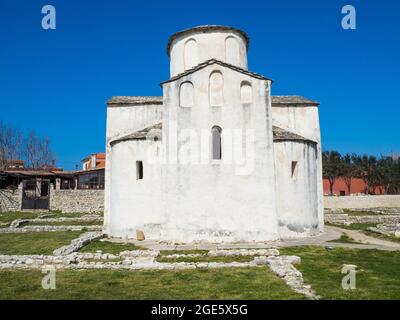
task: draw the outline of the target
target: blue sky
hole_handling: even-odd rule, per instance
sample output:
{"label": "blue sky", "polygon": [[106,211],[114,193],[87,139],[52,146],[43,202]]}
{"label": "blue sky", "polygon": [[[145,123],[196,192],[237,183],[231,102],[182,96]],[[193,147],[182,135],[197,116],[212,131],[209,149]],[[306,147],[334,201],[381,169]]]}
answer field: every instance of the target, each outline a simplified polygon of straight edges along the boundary
{"label": "blue sky", "polygon": [[[272,94],[296,94],[320,101],[320,118],[324,148],[348,152],[370,153],[378,155],[400,150],[400,83],[399,79],[400,69],[400,2],[395,0],[341,1],[248,0],[243,3],[239,1],[157,1],[99,0],[95,1],[21,0],[0,0],[0,120],[27,131],[32,130],[50,137],[58,157],[58,164],[72,170],[88,153],[105,151],[106,100],[113,95],[162,95],[159,83],[169,77],[169,61],[165,51],[168,37],[176,31],[203,24],[219,24],[237,27],[246,31],[250,37],[249,69],[275,79]],[[43,30],[41,26],[41,7],[46,4],[53,4],[57,11],[57,30]],[[354,4],[357,14],[357,30],[343,30],[341,26],[341,7],[346,4]]]}

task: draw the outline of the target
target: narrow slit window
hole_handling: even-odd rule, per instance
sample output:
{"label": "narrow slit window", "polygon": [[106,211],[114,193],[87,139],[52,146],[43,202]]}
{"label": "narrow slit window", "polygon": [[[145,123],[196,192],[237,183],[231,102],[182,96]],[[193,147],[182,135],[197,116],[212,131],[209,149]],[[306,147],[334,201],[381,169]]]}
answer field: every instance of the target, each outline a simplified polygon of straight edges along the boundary
{"label": "narrow slit window", "polygon": [[143,162],[141,161],[136,161],[136,170],[137,180],[139,180],[143,179]]}
{"label": "narrow slit window", "polygon": [[216,126],[215,125],[212,129],[212,159],[215,160],[221,160],[222,157],[221,136],[222,129],[220,127]]}
{"label": "narrow slit window", "polygon": [[291,164],[291,176],[293,179],[297,179],[298,163],[297,161],[292,161]]}

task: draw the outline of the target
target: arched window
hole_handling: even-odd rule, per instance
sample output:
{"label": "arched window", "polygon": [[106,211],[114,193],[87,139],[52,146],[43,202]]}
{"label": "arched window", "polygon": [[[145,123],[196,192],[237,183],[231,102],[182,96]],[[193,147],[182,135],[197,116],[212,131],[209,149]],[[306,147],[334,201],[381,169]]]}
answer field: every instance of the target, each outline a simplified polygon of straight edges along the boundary
{"label": "arched window", "polygon": [[240,91],[241,95],[241,103],[244,104],[248,104],[252,103],[252,98],[253,100],[252,93],[252,88],[250,83],[245,81],[241,83],[241,87]]}
{"label": "arched window", "polygon": [[215,126],[213,127],[212,128],[212,159],[215,160],[221,160],[222,156],[222,147],[221,138],[222,130],[220,127],[216,126]]}
{"label": "arched window", "polygon": [[222,73],[218,71],[215,71],[211,73],[209,81],[209,98],[210,106],[222,106],[223,104],[223,78]]}
{"label": "arched window", "polygon": [[190,39],[185,43],[184,52],[184,64],[185,70],[187,70],[197,65],[198,63],[198,54],[197,43],[194,39]]}
{"label": "arched window", "polygon": [[183,82],[180,87],[180,94],[179,92],[180,98],[180,106],[183,107],[193,107],[194,105],[194,88],[192,83],[190,82]]}
{"label": "arched window", "polygon": [[230,36],[226,38],[225,43],[225,50],[226,62],[233,65],[240,65],[240,61],[239,46],[237,39],[231,36]]}

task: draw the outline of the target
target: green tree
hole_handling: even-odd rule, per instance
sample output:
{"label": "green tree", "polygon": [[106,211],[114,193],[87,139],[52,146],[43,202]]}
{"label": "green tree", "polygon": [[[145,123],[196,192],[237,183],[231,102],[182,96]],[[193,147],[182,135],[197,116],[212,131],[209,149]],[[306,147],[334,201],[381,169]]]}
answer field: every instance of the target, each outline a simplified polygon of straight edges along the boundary
{"label": "green tree", "polygon": [[351,187],[353,178],[355,177],[357,172],[357,168],[354,163],[353,160],[356,156],[355,154],[350,155],[352,154],[346,153],[342,158],[342,174],[341,178],[344,182],[347,188],[348,193],[350,196],[351,191]]}
{"label": "green tree", "polygon": [[323,163],[323,177],[325,178],[329,181],[330,187],[330,195],[333,195],[333,186],[335,182],[339,177],[343,176],[343,164],[340,153],[336,151],[324,151],[322,155]]}
{"label": "green tree", "polygon": [[376,186],[376,182],[378,179],[377,162],[377,158],[374,156],[370,156],[365,154],[361,156],[356,156],[352,159],[356,167],[355,169],[356,177],[361,178],[364,182],[366,186],[365,190],[365,194],[369,194],[374,193]]}
{"label": "green tree", "polygon": [[400,161],[392,157],[382,157],[378,162],[379,173],[380,183],[383,188],[385,194],[400,194]]}

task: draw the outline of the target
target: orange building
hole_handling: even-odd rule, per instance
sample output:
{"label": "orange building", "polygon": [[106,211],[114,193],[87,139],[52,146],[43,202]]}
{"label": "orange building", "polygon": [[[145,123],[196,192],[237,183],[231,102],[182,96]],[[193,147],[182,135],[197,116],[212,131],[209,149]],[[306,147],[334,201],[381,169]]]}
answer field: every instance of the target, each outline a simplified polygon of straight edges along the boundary
{"label": "orange building", "polygon": [[[333,185],[333,195],[345,196],[352,195],[362,194],[366,194],[366,185],[362,179],[357,178],[353,178],[352,181],[350,190],[350,194],[349,194],[347,186],[343,180],[344,179],[338,178]],[[330,185],[328,179],[324,179],[323,182],[324,195],[330,195]],[[383,194],[383,191],[379,187],[372,190],[370,190],[369,194],[374,194],[376,195]]]}

